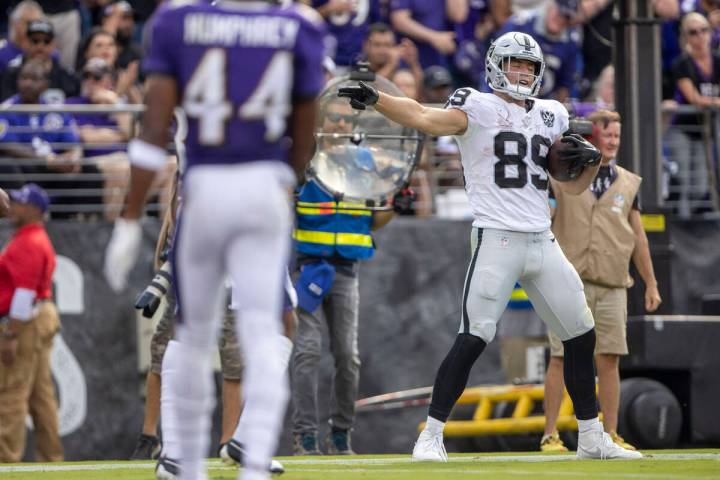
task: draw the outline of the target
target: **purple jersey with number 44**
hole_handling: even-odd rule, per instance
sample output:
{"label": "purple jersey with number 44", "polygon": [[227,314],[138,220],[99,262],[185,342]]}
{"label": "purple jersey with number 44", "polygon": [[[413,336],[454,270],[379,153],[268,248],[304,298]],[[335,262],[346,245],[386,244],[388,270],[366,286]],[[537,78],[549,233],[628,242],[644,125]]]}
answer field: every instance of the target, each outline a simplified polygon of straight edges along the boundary
{"label": "purple jersey with number 44", "polygon": [[259,2],[225,1],[216,6],[204,1],[169,0],[156,13],[152,29],[150,48],[142,66],[148,74],[170,75],[177,80],[183,108],[188,118],[188,134],[186,140],[187,168],[200,164],[222,164],[269,160],[286,161],[289,141],[286,137],[286,123],[294,102],[315,98],[323,87],[324,79],[321,64],[323,56],[323,34],[322,19],[313,11],[301,5],[285,8]]}

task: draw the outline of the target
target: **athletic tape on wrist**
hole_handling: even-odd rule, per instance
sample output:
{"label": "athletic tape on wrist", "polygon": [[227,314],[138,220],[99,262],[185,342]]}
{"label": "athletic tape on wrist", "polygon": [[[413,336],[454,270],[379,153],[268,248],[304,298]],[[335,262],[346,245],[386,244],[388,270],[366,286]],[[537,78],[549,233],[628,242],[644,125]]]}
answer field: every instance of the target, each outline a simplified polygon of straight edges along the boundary
{"label": "athletic tape on wrist", "polygon": [[139,139],[134,139],[128,143],[128,154],[131,165],[139,167],[147,170],[158,171],[164,167],[167,162],[167,155],[164,149]]}
{"label": "athletic tape on wrist", "polygon": [[32,290],[24,288],[16,288],[12,297],[9,315],[12,318],[25,322],[32,320],[33,316],[33,303],[36,296],[36,292]]}

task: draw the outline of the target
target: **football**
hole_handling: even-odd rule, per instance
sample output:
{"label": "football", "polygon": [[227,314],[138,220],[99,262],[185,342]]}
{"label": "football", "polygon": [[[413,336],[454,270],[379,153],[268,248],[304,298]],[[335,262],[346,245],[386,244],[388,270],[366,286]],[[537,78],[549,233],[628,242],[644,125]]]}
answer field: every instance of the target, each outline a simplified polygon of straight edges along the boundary
{"label": "football", "polygon": [[559,138],[550,148],[547,155],[548,165],[548,173],[556,180],[562,182],[570,181],[578,176],[582,173],[583,168],[573,168],[573,164],[562,159],[560,152],[563,149],[568,148],[568,144],[562,142]]}

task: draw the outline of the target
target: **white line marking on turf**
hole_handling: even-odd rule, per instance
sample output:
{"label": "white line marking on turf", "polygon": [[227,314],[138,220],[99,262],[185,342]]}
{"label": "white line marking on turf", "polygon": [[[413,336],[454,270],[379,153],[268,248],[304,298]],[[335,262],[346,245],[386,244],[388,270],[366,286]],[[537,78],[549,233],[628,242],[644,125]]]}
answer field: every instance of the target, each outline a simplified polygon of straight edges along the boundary
{"label": "white line marking on turf", "polygon": [[[526,477],[530,475],[538,477],[540,476],[555,477],[567,477],[576,478],[580,475],[577,471],[573,472],[553,470],[534,471],[531,473],[526,470],[515,470],[483,467],[481,470],[440,468],[422,468],[422,474],[437,474],[441,476],[452,474],[463,475],[469,475],[476,474],[505,476],[510,475]],[[417,474],[419,470],[407,469],[373,469],[371,470],[359,468],[328,469],[322,468],[304,468],[295,472],[300,473],[340,474],[353,473],[358,473],[367,474],[370,472],[374,474],[385,474],[389,475],[398,474]],[[623,473],[613,472],[612,477],[614,480],[620,478],[645,478],[658,479],[658,473]],[[672,474],[662,474],[664,480],[676,479],[683,480],[689,477],[684,474],[680,475]],[[693,476],[693,480],[704,479],[715,480],[716,477],[708,476]]]}
{"label": "white line marking on turf", "polygon": [[[155,462],[129,463],[101,463],[97,464],[35,465],[0,466],[0,473],[7,472],[45,472],[119,470],[125,469],[130,470],[151,469],[155,467]],[[281,460],[284,465],[312,466],[317,465],[353,465],[361,469],[362,465],[373,466],[382,466],[398,464],[409,464],[412,460],[408,457],[340,459],[285,459]],[[476,462],[481,463],[516,462],[522,463],[572,461],[577,460],[575,455],[516,455],[484,456],[473,456],[451,457],[450,462]],[[720,453],[658,453],[646,455],[645,460],[710,460],[720,461]],[[214,469],[235,467],[226,467],[218,460],[207,461],[208,468]],[[439,471],[451,472],[437,467],[438,464],[428,463],[428,467],[433,466]],[[641,460],[614,460],[618,461],[643,461]],[[301,471],[309,471],[302,467]]]}
{"label": "white line marking on turf", "polygon": [[[450,462],[526,462],[530,463],[535,462],[546,462],[569,461],[577,460],[576,455],[516,455],[484,456],[475,456],[449,457]],[[292,459],[281,460],[284,465],[343,465],[364,464],[373,465],[394,464],[411,463],[410,456],[404,458],[370,459]],[[660,454],[650,454],[644,458],[655,460],[720,460],[720,453],[698,453],[676,454],[658,453]]]}

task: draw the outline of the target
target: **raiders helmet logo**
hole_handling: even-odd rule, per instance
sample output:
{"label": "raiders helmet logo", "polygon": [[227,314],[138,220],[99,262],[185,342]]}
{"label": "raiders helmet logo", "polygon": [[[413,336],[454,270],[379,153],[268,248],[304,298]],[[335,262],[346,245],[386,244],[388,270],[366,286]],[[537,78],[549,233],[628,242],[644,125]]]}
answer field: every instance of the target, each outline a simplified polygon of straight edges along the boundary
{"label": "raiders helmet logo", "polygon": [[541,113],[542,119],[544,123],[547,127],[552,127],[554,124],[555,117],[553,113],[549,111],[545,110],[544,109]]}

